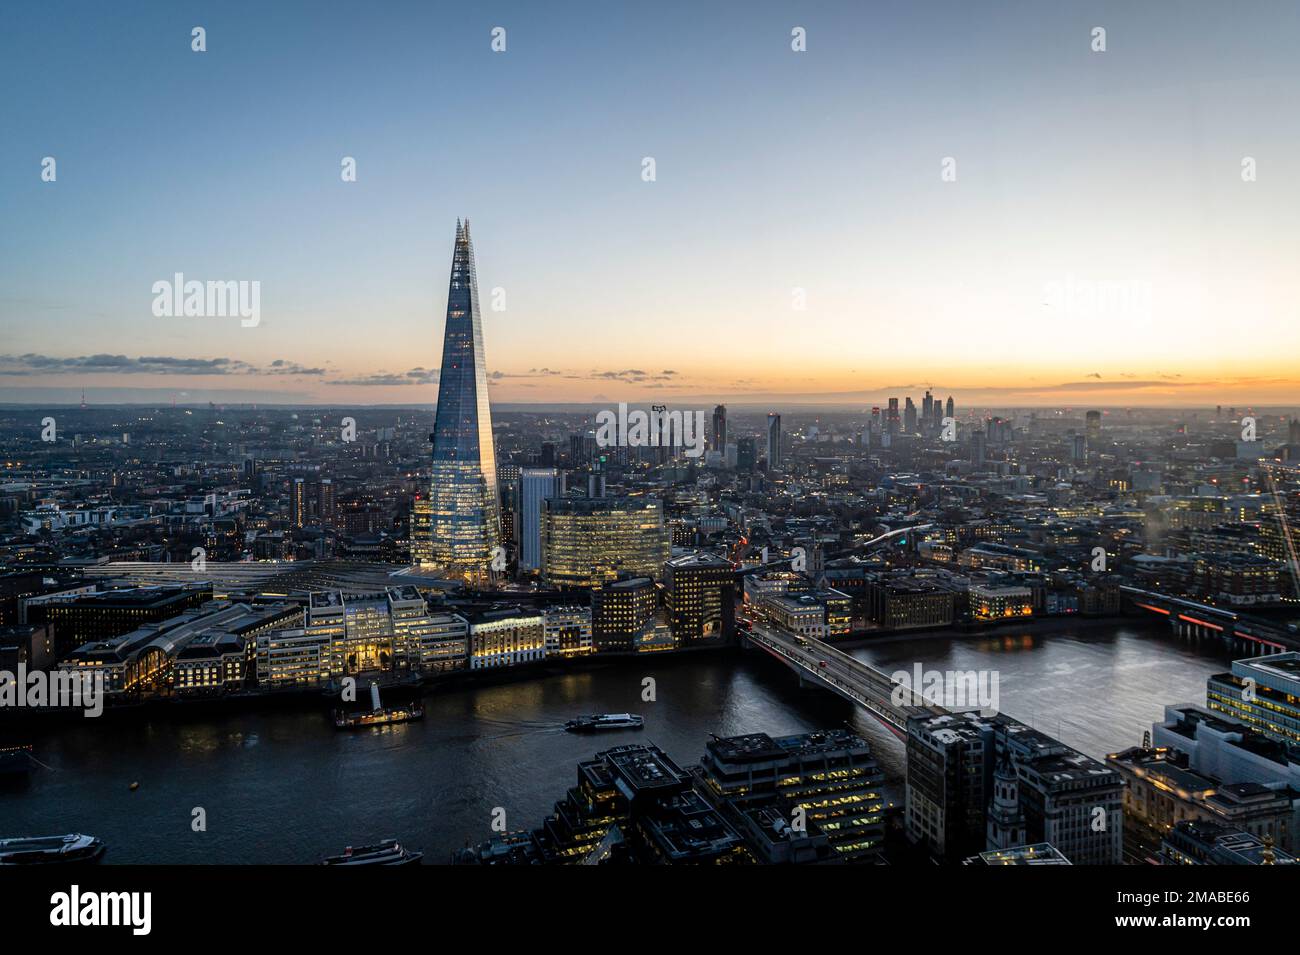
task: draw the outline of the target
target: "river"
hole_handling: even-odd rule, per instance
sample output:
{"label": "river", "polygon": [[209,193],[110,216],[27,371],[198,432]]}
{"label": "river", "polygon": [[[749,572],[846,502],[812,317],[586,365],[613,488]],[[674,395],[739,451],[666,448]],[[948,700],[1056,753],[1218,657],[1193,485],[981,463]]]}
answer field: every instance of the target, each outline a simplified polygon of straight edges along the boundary
{"label": "river", "polygon": [[[633,741],[655,742],[684,766],[697,761],[710,734],[793,733],[849,723],[869,738],[885,773],[890,797],[900,797],[905,754],[900,740],[869,716],[823,690],[799,688],[793,674],[761,652],[722,652],[595,663],[561,675],[438,690],[427,697],[424,721],[357,732],[336,732],[322,713],[301,710],[194,714],[161,710],[144,718],[94,720],[40,731],[34,741],[41,766],[24,785],[0,790],[0,836],[87,832],[107,841],[106,863],[304,863],[361,843],[392,837],[426,851],[426,863],[444,862],[454,848],[489,837],[493,810],[504,809],[508,829],[535,828],[576,779],[576,763],[603,747]],[[929,635],[861,645],[850,652],[890,673],[920,663],[926,668],[996,671],[1002,710],[1095,757],[1137,743],[1168,702],[1204,702],[1205,677],[1228,668],[1228,657],[1218,646],[1184,644],[1144,620],[1000,630],[996,635]],[[576,715],[626,711],[642,713],[646,730],[595,739],[566,733],[561,724]],[[654,702],[642,701],[644,678],[654,678]],[[206,818],[206,832],[192,828],[198,807]]]}

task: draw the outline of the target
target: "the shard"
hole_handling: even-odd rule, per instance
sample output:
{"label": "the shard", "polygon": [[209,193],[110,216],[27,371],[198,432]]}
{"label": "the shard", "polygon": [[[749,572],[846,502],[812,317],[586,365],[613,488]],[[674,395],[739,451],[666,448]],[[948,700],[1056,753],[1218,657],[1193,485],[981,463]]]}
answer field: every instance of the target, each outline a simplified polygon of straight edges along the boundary
{"label": "the shard", "polygon": [[478,583],[488,579],[499,538],[499,503],[495,457],[475,265],[469,223],[458,221],[451,269],[435,425],[432,437],[433,459],[430,505],[431,561],[451,576]]}

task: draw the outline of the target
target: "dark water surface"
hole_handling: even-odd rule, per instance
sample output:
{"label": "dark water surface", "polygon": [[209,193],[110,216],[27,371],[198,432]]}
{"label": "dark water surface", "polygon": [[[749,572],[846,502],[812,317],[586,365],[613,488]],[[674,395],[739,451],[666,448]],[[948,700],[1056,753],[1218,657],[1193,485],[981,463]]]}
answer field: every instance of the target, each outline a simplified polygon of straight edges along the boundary
{"label": "dark water surface", "polygon": [[[24,787],[0,790],[0,837],[82,831],[102,837],[110,847],[105,862],[248,863],[309,863],[352,844],[393,837],[426,851],[426,863],[446,861],[451,850],[488,837],[494,807],[504,808],[509,829],[536,827],[575,779],[576,762],[605,747],[633,741],[654,741],[684,766],[697,761],[710,734],[791,733],[850,723],[871,740],[896,797],[904,765],[902,744],[879,724],[827,692],[799,688],[791,673],[759,652],[736,652],[607,663],[582,671],[514,682],[439,690],[426,698],[426,717],[418,723],[348,733],[333,730],[322,711],[241,712],[215,716],[161,711],[143,718],[93,720],[38,732],[34,740],[42,764]],[[935,636],[870,645],[851,652],[885,670],[910,669],[914,662],[941,669],[998,671],[1000,709],[1094,756],[1139,743],[1144,729],[1161,716],[1165,702],[1204,702],[1205,678],[1228,664],[1221,650],[1176,642],[1166,631],[1128,622],[1083,626],[1037,637],[1028,629],[989,636]],[[564,733],[562,722],[579,714],[637,711],[647,719],[645,731],[589,737]],[[643,677],[655,677],[657,701],[641,702]],[[207,832],[191,831],[193,808],[206,809]]]}

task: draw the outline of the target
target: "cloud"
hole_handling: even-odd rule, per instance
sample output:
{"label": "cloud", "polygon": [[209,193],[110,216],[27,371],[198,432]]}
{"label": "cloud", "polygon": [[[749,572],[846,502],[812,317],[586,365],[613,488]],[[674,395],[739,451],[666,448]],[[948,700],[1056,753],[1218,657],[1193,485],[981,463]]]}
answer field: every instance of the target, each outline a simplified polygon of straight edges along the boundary
{"label": "cloud", "polygon": [[21,356],[0,355],[0,375],[16,376],[45,375],[72,373],[224,375],[254,373],[256,369],[244,362],[226,357],[206,359],[163,356],[144,356],[133,358],[123,355],[100,354],[74,357],[58,357],[29,353]]}
{"label": "cloud", "polygon": [[209,358],[188,358],[152,355],[133,358],[125,355],[103,354],[69,357],[60,357],[29,353],[22,355],[0,355],[0,375],[14,377],[67,374],[176,375],[208,376],[265,375],[317,376],[327,374],[324,368],[306,366],[279,358],[263,368],[241,360],[227,357]]}
{"label": "cloud", "polygon": [[403,373],[395,373],[382,371],[358,377],[331,380],[325,383],[332,385],[367,386],[396,386],[436,384],[439,377],[439,371],[417,367]]}
{"label": "cloud", "polygon": [[[1046,386],[1040,389],[1024,389],[1028,390],[1084,390],[1091,391],[1124,390],[1138,388],[1158,387],[1162,388],[1175,387],[1185,387],[1182,383],[1176,384],[1167,381],[1151,380],[1131,380],[1127,379],[1118,381],[1104,381],[1094,380],[1064,383],[1053,386]],[[1011,391],[1022,390],[1015,388],[1009,388],[1005,390]]]}
{"label": "cloud", "polygon": [[618,381],[631,384],[638,384],[650,381],[666,381],[678,375],[678,371],[666,370],[657,375],[653,375],[643,369],[625,369],[616,371],[611,370],[601,371],[593,370],[588,377],[592,379],[598,379]]}
{"label": "cloud", "polygon": [[326,369],[317,367],[313,368],[303,366],[297,363],[283,359],[276,359],[261,373],[275,375],[302,375],[313,376],[326,374]]}

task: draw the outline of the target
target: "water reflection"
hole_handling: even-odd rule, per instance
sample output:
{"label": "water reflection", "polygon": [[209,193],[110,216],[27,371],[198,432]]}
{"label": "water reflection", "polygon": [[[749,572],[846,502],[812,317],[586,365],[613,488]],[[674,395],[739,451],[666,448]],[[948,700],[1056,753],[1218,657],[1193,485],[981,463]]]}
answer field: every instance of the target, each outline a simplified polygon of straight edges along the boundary
{"label": "water reflection", "polygon": [[[0,835],[89,831],[108,841],[110,862],[246,863],[311,862],[346,845],[395,837],[427,851],[427,862],[443,861],[451,849],[488,836],[493,808],[505,808],[509,828],[535,827],[575,781],[575,764],[599,749],[635,740],[653,741],[684,765],[698,761],[709,734],[791,733],[850,723],[870,738],[889,779],[887,796],[902,799],[903,745],[876,721],[828,692],[799,687],[792,674],[760,652],[736,653],[618,663],[542,679],[449,689],[428,696],[424,721],[350,733],[336,732],[322,713],[291,711],[195,716],[165,714],[138,721],[93,721],[39,734],[35,742],[43,764],[25,788],[0,790]],[[1203,701],[1205,677],[1225,667],[1227,658],[1211,649],[1179,644],[1159,630],[1094,626],[1048,636],[1019,632],[895,641],[858,648],[853,653],[889,671],[921,663],[929,668],[998,670],[1002,709],[1095,756],[1136,743],[1167,702]],[[564,720],[591,713],[626,711],[644,714],[646,730],[592,738],[563,732]],[[198,805],[207,810],[208,832],[191,832],[191,811]],[[655,678],[655,702],[642,701],[643,679]]]}

